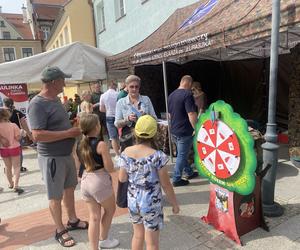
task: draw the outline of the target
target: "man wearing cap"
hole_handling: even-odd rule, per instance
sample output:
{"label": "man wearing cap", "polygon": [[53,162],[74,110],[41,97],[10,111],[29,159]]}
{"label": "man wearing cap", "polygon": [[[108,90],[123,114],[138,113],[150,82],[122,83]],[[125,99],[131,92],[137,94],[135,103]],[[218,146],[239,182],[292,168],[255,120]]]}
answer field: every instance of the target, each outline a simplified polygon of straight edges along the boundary
{"label": "man wearing cap", "polygon": [[[173,187],[189,185],[189,181],[185,179],[190,179],[199,176],[197,172],[194,173],[191,167],[188,163],[188,154],[192,146],[194,129],[197,121],[197,108],[195,104],[191,90],[191,88],[193,81],[192,77],[188,75],[184,75],[181,79],[179,87],[174,91],[170,95],[168,99],[168,104],[171,123],[171,130],[172,138],[176,144],[177,152],[177,157],[174,171],[173,176]],[[186,175],[186,178],[182,178],[183,171]]]}
{"label": "man wearing cap", "polygon": [[[42,74],[42,88],[39,94],[34,97],[29,104],[28,111],[29,120],[32,131],[32,135],[35,141],[37,141],[38,161],[46,187],[49,203],[49,208],[56,227],[55,238],[61,245],[69,247],[75,244],[74,239],[68,234],[68,230],[83,229],[87,229],[88,223],[78,219],[76,215],[74,201],[74,190],[77,184],[77,178],[74,160],[71,153],[75,142],[75,137],[80,135],[80,128],[72,127],[69,120],[68,115],[57,95],[62,92],[65,85],[65,78],[69,78],[72,76],[64,73],[57,67],[47,67]],[[67,211],[68,219],[67,227],[64,226],[62,220],[62,209],[61,202],[63,201]]]}

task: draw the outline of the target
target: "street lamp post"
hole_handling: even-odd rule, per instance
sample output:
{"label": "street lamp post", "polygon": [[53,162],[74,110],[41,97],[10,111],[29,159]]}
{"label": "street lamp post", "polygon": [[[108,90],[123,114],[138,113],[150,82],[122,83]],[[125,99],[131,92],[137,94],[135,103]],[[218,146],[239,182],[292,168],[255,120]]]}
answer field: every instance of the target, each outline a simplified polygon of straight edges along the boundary
{"label": "street lamp post", "polygon": [[279,147],[277,143],[276,120],[276,106],[277,84],[278,57],[279,41],[280,10],[280,0],[273,0],[272,5],[272,27],[271,42],[270,65],[269,95],[268,115],[268,119],[267,128],[265,136],[266,142],[262,145],[263,151],[263,157],[264,167],[268,164],[272,166],[263,179],[262,184],[262,192],[263,210],[265,215],[271,217],[281,216],[283,213],[283,209],[280,204],[274,202],[274,196],[276,176],[278,160],[278,149]]}

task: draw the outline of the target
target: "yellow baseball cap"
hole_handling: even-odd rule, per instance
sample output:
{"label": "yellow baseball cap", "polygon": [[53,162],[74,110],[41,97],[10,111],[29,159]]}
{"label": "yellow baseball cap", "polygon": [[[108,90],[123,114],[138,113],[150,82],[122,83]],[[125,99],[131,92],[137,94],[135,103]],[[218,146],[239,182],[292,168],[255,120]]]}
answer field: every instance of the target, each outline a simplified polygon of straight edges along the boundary
{"label": "yellow baseball cap", "polygon": [[135,133],[137,137],[144,138],[152,138],[156,135],[157,131],[157,123],[155,119],[152,116],[148,115],[142,115],[138,120],[135,126]]}

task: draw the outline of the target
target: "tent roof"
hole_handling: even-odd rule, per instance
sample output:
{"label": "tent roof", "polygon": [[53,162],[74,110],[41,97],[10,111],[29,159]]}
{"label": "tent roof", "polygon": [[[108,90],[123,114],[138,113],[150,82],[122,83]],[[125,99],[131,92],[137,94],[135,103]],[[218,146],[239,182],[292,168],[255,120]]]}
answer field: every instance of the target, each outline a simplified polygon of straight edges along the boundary
{"label": "tent roof", "polygon": [[[226,60],[235,60],[239,59],[265,57],[269,56],[271,31],[272,1],[268,0],[257,0],[253,1],[235,0],[201,0],[196,3],[177,10],[171,15],[165,23],[147,38],[135,46],[119,54],[107,58],[108,71],[118,69],[127,68],[134,65],[151,64],[157,64],[165,60],[177,62],[184,62],[195,59]],[[300,5],[299,1],[289,0],[281,1],[281,19],[280,30],[281,34],[280,41],[281,47],[280,53],[287,53],[291,47],[295,46],[300,39],[300,29],[298,25],[300,21]]]}
{"label": "tent roof", "polygon": [[40,82],[41,72],[48,66],[59,66],[64,72],[72,74],[72,78],[66,80],[75,81],[92,81],[100,79],[106,79],[105,57],[109,55],[109,54],[96,48],[79,42],[75,42],[66,46],[42,53],[30,57],[24,58],[10,62],[0,64],[0,84],[15,83],[35,83]]}

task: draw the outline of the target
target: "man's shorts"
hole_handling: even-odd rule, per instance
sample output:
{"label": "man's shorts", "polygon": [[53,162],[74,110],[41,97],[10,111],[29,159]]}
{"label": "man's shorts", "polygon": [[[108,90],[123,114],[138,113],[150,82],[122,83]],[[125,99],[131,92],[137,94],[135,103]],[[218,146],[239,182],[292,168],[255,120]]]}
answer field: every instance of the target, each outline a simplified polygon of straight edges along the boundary
{"label": "man's shorts", "polygon": [[116,117],[106,117],[106,124],[110,140],[111,139],[117,139],[118,137],[118,131],[114,124],[115,118]]}
{"label": "man's shorts", "polygon": [[60,200],[63,196],[64,189],[70,188],[71,187],[75,188],[77,184],[77,177],[75,163],[73,158],[71,155],[65,156],[56,156],[54,157],[38,155],[38,160],[39,166],[41,170],[43,179],[45,183],[48,197],[49,200],[56,199]]}
{"label": "man's shorts", "polygon": [[21,156],[21,147],[19,146],[20,147],[10,148],[2,148],[0,149],[0,153],[1,157],[6,158],[6,157],[10,157]]}

